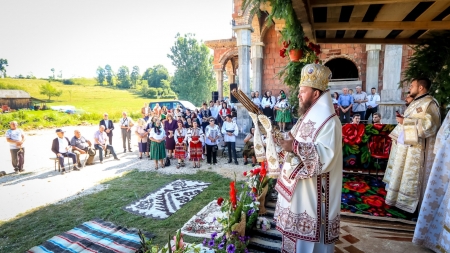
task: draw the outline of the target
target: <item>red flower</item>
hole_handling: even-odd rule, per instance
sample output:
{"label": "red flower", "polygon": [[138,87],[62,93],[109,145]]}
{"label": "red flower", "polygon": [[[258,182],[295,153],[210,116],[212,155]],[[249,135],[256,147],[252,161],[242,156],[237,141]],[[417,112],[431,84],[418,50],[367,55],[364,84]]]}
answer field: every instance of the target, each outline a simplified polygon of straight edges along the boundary
{"label": "red flower", "polygon": [[384,124],[373,124],[373,128],[374,128],[379,131],[380,131],[384,128]]}
{"label": "red flower", "polygon": [[362,140],[362,138],[365,132],[365,125],[363,124],[345,124],[342,129],[343,140],[345,144],[353,145],[360,144]]}
{"label": "red flower", "polygon": [[309,38],[305,36],[304,39],[305,42],[309,42]]}
{"label": "red flower", "polygon": [[280,50],[280,56],[283,58],[287,57],[286,56],[286,49],[284,48]]}
{"label": "red flower", "polygon": [[387,195],[387,193],[385,189],[381,187],[381,188],[378,189],[377,193],[382,195],[385,196]]}
{"label": "red flower", "polygon": [[254,171],[252,170],[249,171],[251,172],[249,173],[254,174]]}
{"label": "red flower", "polygon": [[386,138],[386,136],[380,135],[374,135],[369,143],[369,148],[371,152],[371,153],[379,155],[384,154],[388,155],[391,147],[391,142],[392,142],[391,138]]}
{"label": "red flower", "polygon": [[243,173],[243,176],[247,176],[247,172],[245,170]]}
{"label": "red flower", "polygon": [[263,177],[265,177],[267,173],[267,170],[264,168],[262,168],[260,172],[260,176]]}
{"label": "red flower", "polygon": [[373,196],[362,196],[362,199],[364,203],[374,207],[381,208],[383,205],[385,201],[384,200],[382,197],[375,195],[371,195]]}
{"label": "red flower", "polygon": [[315,64],[318,64],[319,63],[319,59],[316,59],[315,62]]}
{"label": "red flower", "polygon": [[260,172],[261,170],[262,169],[258,168],[253,171],[255,175],[258,175]]}
{"label": "red flower", "polygon": [[283,44],[283,46],[285,49],[289,47],[290,43],[291,42],[284,41]]}
{"label": "red flower", "polygon": [[254,187],[252,187],[252,191],[253,193],[257,193],[257,189]]}
{"label": "red flower", "polygon": [[220,197],[217,199],[217,203],[220,207],[221,205],[224,200],[222,197]]}
{"label": "red flower", "polygon": [[364,181],[347,181],[349,182],[345,182],[344,187],[345,188],[350,190],[353,191],[360,193],[364,193],[370,189],[370,185],[369,187]]}
{"label": "red flower", "polygon": [[235,185],[235,181],[232,181],[230,184],[230,201],[232,205],[233,208],[236,208],[237,204],[236,192]]}
{"label": "red flower", "polygon": [[314,45],[315,47],[314,43],[310,42],[309,41],[308,48],[313,49],[314,49]]}

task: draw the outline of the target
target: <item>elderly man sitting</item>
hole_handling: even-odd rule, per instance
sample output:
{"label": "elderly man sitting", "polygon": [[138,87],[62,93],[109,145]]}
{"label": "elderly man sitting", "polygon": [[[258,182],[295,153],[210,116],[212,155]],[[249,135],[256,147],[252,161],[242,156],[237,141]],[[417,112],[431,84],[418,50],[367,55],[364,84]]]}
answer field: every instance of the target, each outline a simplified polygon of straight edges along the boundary
{"label": "elderly man sitting", "polygon": [[117,156],[114,150],[113,146],[110,145],[106,143],[107,137],[105,130],[105,126],[104,125],[100,125],[99,129],[94,135],[95,142],[94,146],[96,150],[99,150],[99,155],[100,163],[103,163],[103,151],[109,150],[112,155],[114,156],[114,160],[120,160]]}
{"label": "elderly man sitting", "polygon": [[74,136],[71,140],[70,143],[72,147],[73,153],[75,153],[77,157],[78,165],[80,167],[82,167],[80,156],[81,154],[85,154],[89,155],[89,156],[86,162],[86,165],[93,165],[93,160],[95,156],[96,153],[95,148],[94,150],[90,141],[85,139],[81,134],[79,130],[75,130],[74,132]]}
{"label": "elderly man sitting", "polygon": [[57,128],[56,133],[58,137],[53,140],[51,149],[56,155],[59,160],[59,162],[61,169],[61,173],[63,174],[66,172],[64,162],[64,157],[68,157],[73,159],[72,160],[74,165],[72,170],[79,170],[77,166],[76,167],[77,162],[77,158],[75,154],[69,151],[72,151],[72,149],[70,146],[70,142],[68,138],[64,136],[64,132],[62,129],[58,129]]}

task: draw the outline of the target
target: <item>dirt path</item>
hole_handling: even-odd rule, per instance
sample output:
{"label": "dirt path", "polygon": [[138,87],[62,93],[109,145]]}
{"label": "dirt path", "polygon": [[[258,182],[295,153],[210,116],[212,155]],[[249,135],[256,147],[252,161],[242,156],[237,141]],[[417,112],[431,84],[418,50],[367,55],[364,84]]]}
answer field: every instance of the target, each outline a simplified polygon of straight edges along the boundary
{"label": "dirt path", "polygon": [[[104,188],[98,187],[99,183],[109,178],[121,176],[124,172],[136,169],[143,171],[154,171],[154,162],[146,159],[138,160],[137,139],[132,135],[132,152],[123,153],[121,136],[117,130],[112,143],[121,161],[116,161],[111,157],[105,159],[103,164],[98,163],[98,154],[95,159],[96,164],[92,166],[87,166],[80,171],[75,171],[62,175],[54,169],[54,162],[48,158],[53,158],[54,154],[51,150],[51,142],[56,136],[54,128],[45,130],[34,130],[26,133],[25,152],[25,173],[14,174],[8,145],[4,136],[0,138],[0,171],[5,171],[8,175],[0,178],[0,200],[4,203],[8,203],[8,208],[0,208],[0,220],[8,220],[23,212],[49,204],[71,199],[77,196],[91,193]],[[172,166],[157,170],[161,173],[174,174],[194,173],[198,170],[212,170],[230,178],[234,178],[234,171],[240,177],[243,171],[251,169],[251,166],[243,166],[240,158],[240,166],[225,164],[227,159],[221,157],[217,166],[213,168],[204,163],[200,169],[193,169],[189,164],[184,168],[177,171],[173,161]],[[82,126],[80,127],[65,127],[67,137],[72,138],[74,129],[80,130],[82,135],[91,140],[98,126]]]}

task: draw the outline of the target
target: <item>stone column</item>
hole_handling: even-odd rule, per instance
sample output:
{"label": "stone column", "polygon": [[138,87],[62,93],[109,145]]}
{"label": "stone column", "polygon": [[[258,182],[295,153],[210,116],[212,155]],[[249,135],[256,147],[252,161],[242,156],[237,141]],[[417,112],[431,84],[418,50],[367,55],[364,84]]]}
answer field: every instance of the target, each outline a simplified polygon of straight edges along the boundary
{"label": "stone column", "polygon": [[[251,36],[252,29],[251,25],[242,25],[238,26],[234,26],[233,29],[236,33],[238,53],[238,66],[239,89],[244,92],[248,96],[250,96],[250,56]],[[239,128],[239,134],[236,140],[236,146],[241,149],[244,145],[243,140],[247,134],[250,130],[252,123],[251,117],[249,116],[248,112],[242,104],[239,103],[235,104],[237,112],[237,124]]]}
{"label": "stone column", "polygon": [[370,94],[372,86],[376,88],[378,93],[379,66],[379,54],[381,49],[381,45],[379,44],[368,44],[367,46],[366,44],[367,57],[366,78],[366,90],[367,94]]}
{"label": "stone column", "polygon": [[262,70],[263,60],[263,49],[264,43],[260,42],[258,42],[251,46],[251,59],[253,78],[253,84],[252,91],[258,91],[261,95],[262,93],[261,89],[262,87],[262,74],[263,68]]}
{"label": "stone column", "polygon": [[233,71],[233,70],[229,71],[226,71],[226,72],[228,79],[229,83],[232,84],[230,83],[235,83],[235,75]]}
{"label": "stone column", "polygon": [[218,93],[218,99],[221,100],[223,99],[223,70],[221,69],[215,69],[216,78]]}
{"label": "stone column", "polygon": [[380,94],[381,98],[381,102],[379,104],[379,111],[381,114],[382,119],[382,123],[389,124],[397,124],[395,113],[397,110],[401,112],[404,110],[404,101],[401,100],[401,95],[402,91],[399,87],[401,76],[402,54],[402,45],[386,45],[385,48],[384,66],[383,75],[383,87]]}

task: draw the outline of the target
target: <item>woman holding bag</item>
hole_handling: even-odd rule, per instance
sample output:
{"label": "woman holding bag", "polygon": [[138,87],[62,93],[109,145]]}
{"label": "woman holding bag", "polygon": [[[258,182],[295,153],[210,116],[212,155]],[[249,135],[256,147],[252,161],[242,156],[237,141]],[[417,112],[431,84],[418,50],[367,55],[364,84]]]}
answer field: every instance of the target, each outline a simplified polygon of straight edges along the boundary
{"label": "woman holding bag", "polygon": [[212,164],[215,165],[217,164],[217,154],[219,139],[221,135],[220,131],[219,126],[216,125],[213,117],[209,117],[209,124],[205,129],[205,140],[206,148],[207,162],[210,166],[211,164],[211,157],[212,159]]}

